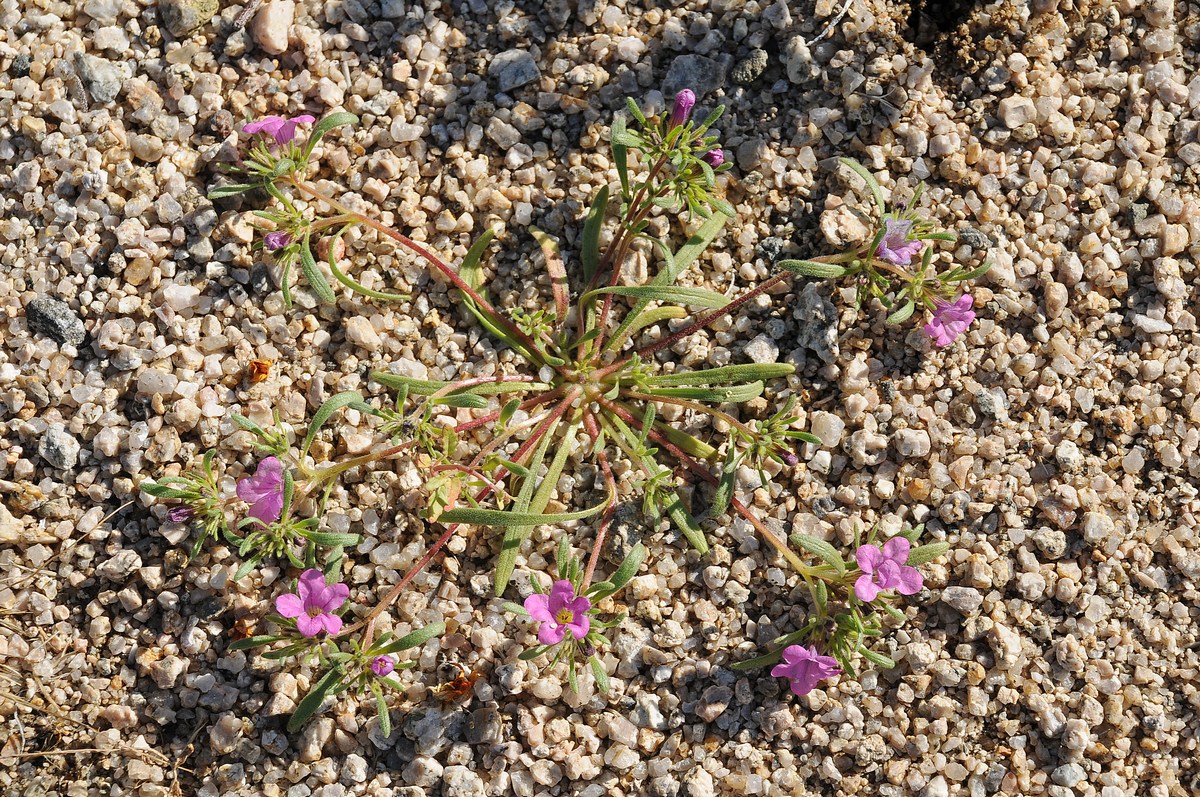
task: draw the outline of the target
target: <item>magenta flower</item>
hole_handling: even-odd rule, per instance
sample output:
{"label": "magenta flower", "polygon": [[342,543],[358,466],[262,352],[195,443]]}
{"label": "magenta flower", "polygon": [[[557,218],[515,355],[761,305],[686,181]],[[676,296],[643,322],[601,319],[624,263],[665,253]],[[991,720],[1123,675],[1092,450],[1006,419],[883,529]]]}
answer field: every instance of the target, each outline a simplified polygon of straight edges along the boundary
{"label": "magenta flower", "polygon": [[170,522],[179,523],[183,523],[192,519],[195,514],[194,508],[186,504],[182,504],[170,508],[168,512],[168,518]]}
{"label": "magenta flower", "polygon": [[379,677],[385,677],[394,671],[395,667],[395,662],[393,657],[389,655],[380,655],[373,660],[371,664],[371,669],[374,674]]}
{"label": "magenta flower", "polygon": [[903,595],[915,594],[923,587],[923,579],[917,568],[906,565],[911,547],[910,541],[903,537],[892,537],[880,548],[874,545],[861,545],[856,552],[856,559],[863,574],[857,580],[854,588],[856,596],[864,602],[871,602],[882,590],[895,589]]}
{"label": "magenta flower", "polygon": [[569,630],[575,640],[581,640],[587,635],[590,625],[590,619],[587,614],[591,607],[591,602],[586,596],[576,596],[574,587],[569,580],[558,580],[552,585],[549,595],[535,593],[527,597],[524,602],[524,607],[533,619],[541,623],[538,633],[538,640],[544,645],[553,645],[561,642]]}
{"label": "magenta flower", "polygon": [[977,316],[972,309],[973,299],[969,294],[963,294],[951,303],[937,301],[932,320],[924,326],[924,330],[939,348],[948,346],[960,335],[964,333]]}
{"label": "magenta flower", "polygon": [[708,163],[711,167],[716,168],[722,165],[725,161],[725,157],[723,151],[718,148],[710,150],[702,156],[703,160]]}
{"label": "magenta flower", "polygon": [[283,465],[274,455],[260,461],[254,476],[238,480],[236,491],[239,498],[250,505],[249,515],[267,524],[277,521],[281,516],[284,499],[283,492]]}
{"label": "magenta flower", "polygon": [[288,144],[295,138],[296,129],[299,124],[315,122],[315,117],[307,114],[303,114],[289,119],[272,115],[257,121],[248,123],[242,127],[243,132],[251,135],[260,133],[271,136],[279,148]]}
{"label": "magenta flower", "polygon": [[908,220],[902,221],[889,218],[885,220],[885,234],[876,251],[876,257],[898,266],[906,266],[910,264],[913,257],[919,253],[924,246],[924,242],[920,240],[910,239],[913,222]]}
{"label": "magenta flower", "polygon": [[693,91],[689,89],[685,89],[676,94],[674,101],[670,123],[671,128],[677,127],[685,123],[689,118],[696,101],[696,97]]}
{"label": "magenta flower", "polygon": [[803,696],[809,693],[820,681],[841,673],[834,657],[822,655],[815,647],[795,645],[791,645],[783,650],[783,662],[775,666],[770,673],[775,677],[789,678],[791,691],[798,696]]}
{"label": "magenta flower", "polygon": [[266,234],[264,237],[264,245],[267,250],[274,251],[281,249],[291,243],[291,234],[285,231],[275,231]]}
{"label": "magenta flower", "polygon": [[326,584],[324,574],[319,569],[308,569],[301,574],[298,583],[297,594],[283,594],[276,598],[275,605],[281,617],[296,619],[297,630],[306,637],[315,637],[323,631],[334,635],[342,628],[343,620],[332,612],[345,602],[349,594],[349,587],[343,583]]}

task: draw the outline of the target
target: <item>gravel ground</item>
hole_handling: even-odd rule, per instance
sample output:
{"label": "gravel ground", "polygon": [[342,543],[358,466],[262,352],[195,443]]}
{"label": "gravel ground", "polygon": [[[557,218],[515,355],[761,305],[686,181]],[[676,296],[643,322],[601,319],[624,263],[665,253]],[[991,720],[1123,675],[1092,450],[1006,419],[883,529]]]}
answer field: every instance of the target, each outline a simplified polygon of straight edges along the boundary
{"label": "gravel ground", "polygon": [[[243,31],[234,25],[244,7],[210,0],[0,0],[0,186],[0,452],[0,782],[10,795],[603,795],[1185,795],[1198,793],[1200,378],[1195,254],[1200,253],[1200,5],[1166,0],[1048,0],[906,4],[859,0],[819,42],[841,7],[827,0],[547,0],[267,0]],[[716,530],[709,559],[686,553],[670,534],[645,531],[651,562],[625,594],[631,616],[614,635],[607,697],[515,659],[527,631],[489,597],[494,538],[462,539],[392,612],[397,629],[445,619],[453,632],[422,649],[384,739],[370,710],[346,700],[291,737],[282,728],[311,674],[224,649],[290,576],[269,566],[235,584],[236,552],[215,544],[188,565],[186,533],[135,491],[137,482],[175,472],[221,441],[230,485],[254,459],[228,412],[301,424],[326,396],[348,388],[383,395],[364,375],[376,366],[436,377],[493,367],[497,355],[421,266],[369,236],[350,241],[369,278],[416,292],[411,304],[319,306],[305,291],[287,312],[267,266],[252,252],[248,208],[203,197],[233,153],[240,122],[269,113],[352,111],[364,120],[354,136],[332,135],[324,159],[329,175],[447,257],[458,258],[486,225],[504,227],[492,291],[504,304],[534,306],[549,294],[531,280],[531,222],[575,247],[583,211],[599,184],[616,180],[603,141],[627,94],[656,111],[680,87],[730,107],[719,131],[736,164],[726,193],[741,215],[689,279],[722,290],[755,284],[779,254],[818,254],[866,234],[848,207],[862,200],[832,159],[857,157],[902,198],[924,179],[929,214],[961,234],[959,260],[996,264],[974,293],[981,318],[960,344],[934,351],[918,328],[886,329],[878,308],[851,309],[848,295],[798,282],[726,329],[695,337],[673,355],[683,365],[778,359],[796,364],[812,428],[826,441],[754,502],[783,526],[846,542],[855,523],[916,524],[953,545],[886,644],[899,667],[835,681],[799,700],[766,673],[738,674],[728,668],[804,618],[804,591],[741,523]],[[335,493],[332,526],[366,535],[347,572],[354,602],[369,606],[430,543],[412,473],[388,466]],[[356,452],[371,444],[367,420],[353,412],[317,454]],[[429,693],[459,662],[482,673],[467,700],[445,703]],[[251,385],[243,372],[251,357],[275,361],[269,380]],[[523,563],[539,571],[554,545],[543,533]]]}

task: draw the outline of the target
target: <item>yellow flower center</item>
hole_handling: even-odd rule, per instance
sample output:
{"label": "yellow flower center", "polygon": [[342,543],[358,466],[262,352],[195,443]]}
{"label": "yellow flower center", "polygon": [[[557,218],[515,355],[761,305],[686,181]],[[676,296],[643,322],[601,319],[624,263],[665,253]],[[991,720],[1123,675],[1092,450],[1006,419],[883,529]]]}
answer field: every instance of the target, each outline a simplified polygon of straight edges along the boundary
{"label": "yellow flower center", "polygon": [[307,616],[314,618],[323,614],[323,610],[317,606],[310,606],[306,611]]}
{"label": "yellow flower center", "polygon": [[555,616],[555,621],[559,624],[567,624],[573,621],[574,615],[571,610],[565,608],[560,610],[559,610]]}

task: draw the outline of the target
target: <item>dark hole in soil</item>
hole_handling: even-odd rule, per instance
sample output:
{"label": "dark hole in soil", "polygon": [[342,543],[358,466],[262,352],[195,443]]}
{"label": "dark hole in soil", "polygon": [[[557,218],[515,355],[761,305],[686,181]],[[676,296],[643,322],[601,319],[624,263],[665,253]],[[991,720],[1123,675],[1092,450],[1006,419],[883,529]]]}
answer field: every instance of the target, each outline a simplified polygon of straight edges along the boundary
{"label": "dark hole in soil", "polygon": [[908,21],[909,40],[918,47],[927,48],[934,44],[945,35],[955,31],[959,26],[967,21],[978,0],[912,0],[911,10]]}

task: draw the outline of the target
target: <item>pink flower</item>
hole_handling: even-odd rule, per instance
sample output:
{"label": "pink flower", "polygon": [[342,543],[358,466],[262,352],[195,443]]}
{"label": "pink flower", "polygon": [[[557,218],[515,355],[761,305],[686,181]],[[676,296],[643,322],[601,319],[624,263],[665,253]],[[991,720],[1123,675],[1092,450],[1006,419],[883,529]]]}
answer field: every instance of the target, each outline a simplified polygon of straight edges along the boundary
{"label": "pink flower", "polygon": [[909,239],[913,224],[913,221],[899,221],[889,218],[884,221],[886,232],[875,253],[877,257],[898,266],[906,266],[910,264],[913,257],[919,253],[924,246],[924,241]]}
{"label": "pink flower", "polygon": [[542,623],[538,632],[538,640],[544,645],[554,645],[562,641],[569,630],[575,640],[582,640],[587,634],[590,627],[590,619],[587,613],[591,608],[591,602],[586,596],[576,596],[574,587],[569,580],[558,580],[552,585],[549,595],[535,593],[525,599],[524,607],[533,619]]}
{"label": "pink flower", "polygon": [[276,598],[275,606],[280,615],[286,618],[295,618],[298,631],[306,637],[315,637],[323,630],[329,634],[335,634],[342,628],[343,620],[332,612],[345,602],[349,594],[349,587],[343,583],[326,584],[324,575],[318,569],[310,569],[303,572],[299,579],[297,594],[283,594]]}
{"label": "pink flower", "polygon": [[291,241],[291,235],[285,231],[276,231],[265,234],[264,238],[264,245],[267,250],[272,251],[278,250],[288,245]]}
{"label": "pink flower", "polygon": [[874,545],[861,545],[856,552],[856,559],[863,574],[856,581],[854,590],[857,597],[864,602],[871,602],[882,590],[895,589],[903,595],[915,594],[923,587],[923,578],[917,569],[906,564],[911,546],[910,540],[903,537],[892,537],[880,548]]}
{"label": "pink flower", "polygon": [[924,326],[925,331],[938,347],[948,346],[960,335],[964,333],[977,316],[972,309],[973,299],[969,294],[964,294],[951,303],[938,301],[931,321]]}
{"label": "pink flower", "polygon": [[281,516],[284,498],[283,493],[283,477],[282,464],[274,455],[260,461],[254,476],[239,480],[236,489],[238,497],[250,505],[249,515],[267,524],[277,521]]}
{"label": "pink flower", "polygon": [[289,119],[273,115],[254,122],[247,123],[242,129],[245,134],[256,134],[261,133],[271,136],[279,147],[285,146],[295,138],[296,128],[299,124],[315,122],[315,117],[307,114],[303,114]]}
{"label": "pink flower", "polygon": [[685,123],[689,118],[696,101],[696,97],[693,91],[689,89],[684,89],[675,95],[670,124],[671,128],[677,127]]}
{"label": "pink flower", "polygon": [[716,148],[709,151],[702,156],[703,160],[708,163],[711,167],[716,168],[722,165],[725,161],[725,157],[723,152],[720,148]]}
{"label": "pink flower", "polygon": [[389,655],[380,655],[373,660],[371,664],[371,669],[374,674],[379,677],[385,677],[394,671],[395,667],[395,662],[393,657]]}
{"label": "pink flower", "polygon": [[783,662],[775,666],[770,673],[775,677],[789,678],[791,691],[798,696],[803,696],[809,693],[820,681],[841,673],[836,660],[832,657],[823,655],[813,646],[790,645],[783,651]]}

